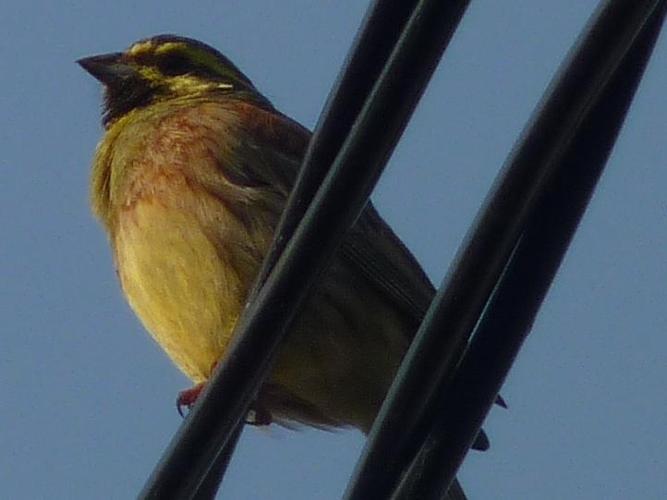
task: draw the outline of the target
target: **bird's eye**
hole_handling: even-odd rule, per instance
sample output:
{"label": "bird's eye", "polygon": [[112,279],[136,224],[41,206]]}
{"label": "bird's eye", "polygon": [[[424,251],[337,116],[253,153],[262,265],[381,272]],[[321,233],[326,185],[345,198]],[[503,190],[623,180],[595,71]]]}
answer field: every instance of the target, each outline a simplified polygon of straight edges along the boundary
{"label": "bird's eye", "polygon": [[187,73],[192,69],[190,60],[183,54],[179,53],[173,53],[169,54],[166,54],[157,61],[157,66],[163,75],[168,76],[173,76]]}

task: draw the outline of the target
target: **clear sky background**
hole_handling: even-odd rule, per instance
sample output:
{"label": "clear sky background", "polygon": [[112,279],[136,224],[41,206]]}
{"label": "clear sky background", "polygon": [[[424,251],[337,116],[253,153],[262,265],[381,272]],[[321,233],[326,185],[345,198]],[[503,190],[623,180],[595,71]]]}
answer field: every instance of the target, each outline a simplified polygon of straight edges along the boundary
{"label": "clear sky background", "polygon": [[[131,498],[138,492],[181,421],[173,404],[178,391],[190,385],[146,334],[121,297],[103,232],[88,212],[89,162],[101,133],[99,121],[100,86],[73,62],[83,56],[123,49],[136,39],[167,32],[200,38],[220,49],[241,67],[278,108],[312,129],[368,4],[352,0],[275,2],[266,0],[107,2],[1,1],[0,114],[0,316],[0,379],[3,401],[0,416],[0,498]],[[667,240],[665,188],[667,181],[667,39],[662,36],[601,183],[532,331],[502,391],[511,409],[494,409],[485,424],[493,444],[490,452],[470,454],[459,474],[471,499],[665,498],[667,400],[664,382],[667,378]],[[475,0],[469,8],[374,196],[379,209],[411,248],[434,281],[438,284],[499,168],[549,80],[597,3],[592,0]],[[290,431],[274,428],[245,431],[222,491],[224,499],[337,499],[342,492],[364,440],[358,432]]]}

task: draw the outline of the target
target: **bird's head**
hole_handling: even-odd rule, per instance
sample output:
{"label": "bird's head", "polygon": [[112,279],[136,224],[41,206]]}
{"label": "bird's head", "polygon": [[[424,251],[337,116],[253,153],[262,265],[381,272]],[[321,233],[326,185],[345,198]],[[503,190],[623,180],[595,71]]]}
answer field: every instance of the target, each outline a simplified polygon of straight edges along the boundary
{"label": "bird's head", "polygon": [[217,93],[243,92],[258,99],[264,100],[247,77],[228,59],[212,47],[193,39],[172,35],[161,35],[135,42],[125,51],[94,56],[81,59],[77,61],[83,68],[105,86],[105,94],[103,122],[106,126],[133,110],[158,102],[171,99]]}

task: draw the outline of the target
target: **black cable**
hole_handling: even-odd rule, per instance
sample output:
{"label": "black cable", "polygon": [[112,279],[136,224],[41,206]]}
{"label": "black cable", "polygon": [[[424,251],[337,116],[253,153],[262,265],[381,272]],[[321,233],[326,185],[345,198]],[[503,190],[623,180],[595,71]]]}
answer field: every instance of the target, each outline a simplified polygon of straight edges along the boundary
{"label": "black cable", "polygon": [[[278,226],[271,246],[265,258],[247,302],[253,302],[294,232],[323,181],[387,61],[417,1],[411,0],[396,2],[389,0],[376,0],[369,7],[350,51],[325,104],[303,160],[299,175],[291,192]],[[240,429],[236,439],[229,439],[208,473],[216,478],[222,478],[240,436]],[[200,493],[202,499],[214,497],[217,488],[215,479],[205,481],[208,486]]]}
{"label": "black cable", "polygon": [[[443,498],[530,329],[539,309],[586,208],[612,149],[664,21],[666,1],[635,3],[635,11],[624,11],[621,2],[610,2],[599,10],[596,26],[600,31],[591,30],[590,36],[601,36],[600,32],[620,23],[637,34],[621,61],[608,61],[619,64],[581,122],[576,135],[563,154],[558,171],[541,198],[534,216],[529,223],[486,310],[449,391],[441,401],[441,415],[396,498],[434,500]],[[585,60],[573,60],[571,64],[584,64]]]}
{"label": "black cable", "polygon": [[[387,498],[423,443],[433,420],[440,417],[436,410],[439,395],[451,377],[459,358],[528,222],[539,209],[539,201],[580,130],[582,121],[598,98],[632,44],[643,19],[648,17],[657,2],[625,1],[609,2],[598,11],[600,23],[590,26],[587,37],[581,41],[547,92],[547,96],[529,123],[501,172],[456,257],[404,361],[383,405],[346,494],[347,499],[361,500]],[[464,437],[474,439],[476,431]],[[448,413],[454,408],[447,404]]]}

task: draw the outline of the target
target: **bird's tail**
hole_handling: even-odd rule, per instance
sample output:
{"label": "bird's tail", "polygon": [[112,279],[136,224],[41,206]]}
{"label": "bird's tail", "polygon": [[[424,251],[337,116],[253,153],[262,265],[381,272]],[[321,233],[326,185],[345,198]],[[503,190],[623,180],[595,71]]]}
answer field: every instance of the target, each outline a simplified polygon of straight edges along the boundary
{"label": "bird's tail", "polygon": [[468,500],[458,480],[454,479],[448,491],[446,496],[446,500]]}

